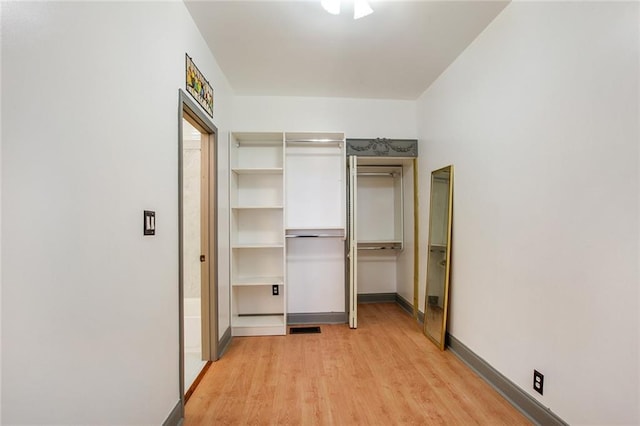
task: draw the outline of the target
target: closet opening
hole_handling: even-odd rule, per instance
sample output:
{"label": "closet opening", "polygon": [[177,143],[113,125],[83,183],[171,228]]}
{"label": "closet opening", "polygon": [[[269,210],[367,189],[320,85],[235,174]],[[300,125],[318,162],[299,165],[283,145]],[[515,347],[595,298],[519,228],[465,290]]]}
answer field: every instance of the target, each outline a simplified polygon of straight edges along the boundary
{"label": "closet opening", "polygon": [[351,328],[358,328],[358,304],[391,302],[396,303],[417,318],[417,271],[418,259],[416,209],[416,179],[415,172],[416,162],[414,157],[391,157],[350,155],[348,164],[349,172],[349,240],[347,253],[349,286],[348,291],[349,324]]}

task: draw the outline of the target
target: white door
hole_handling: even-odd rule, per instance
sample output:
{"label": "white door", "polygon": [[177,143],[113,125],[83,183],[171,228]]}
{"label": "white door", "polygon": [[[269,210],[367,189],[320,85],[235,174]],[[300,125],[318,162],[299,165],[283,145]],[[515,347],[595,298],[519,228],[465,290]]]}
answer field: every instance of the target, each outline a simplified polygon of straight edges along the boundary
{"label": "white door", "polygon": [[357,328],[357,294],[358,290],[357,285],[357,211],[357,156],[349,156],[349,171],[350,175],[349,182],[349,302],[349,322],[350,328]]}

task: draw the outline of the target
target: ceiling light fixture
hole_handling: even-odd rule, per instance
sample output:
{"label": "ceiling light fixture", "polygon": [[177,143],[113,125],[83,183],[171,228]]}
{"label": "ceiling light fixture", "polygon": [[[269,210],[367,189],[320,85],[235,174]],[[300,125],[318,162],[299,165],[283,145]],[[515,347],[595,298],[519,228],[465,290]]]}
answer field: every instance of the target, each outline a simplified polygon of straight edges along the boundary
{"label": "ceiling light fixture", "polygon": [[322,7],[329,13],[335,15],[339,15],[340,13],[340,0],[322,0],[321,3]]}
{"label": "ceiling light fixture", "polygon": [[[354,0],[354,19],[359,19],[366,16],[370,15],[373,11],[367,0]],[[339,0],[321,0],[321,4],[324,9],[329,13],[335,15],[340,15],[341,1]]]}
{"label": "ceiling light fixture", "polygon": [[373,10],[370,6],[367,0],[354,0],[354,19],[358,19],[369,15],[374,12]]}

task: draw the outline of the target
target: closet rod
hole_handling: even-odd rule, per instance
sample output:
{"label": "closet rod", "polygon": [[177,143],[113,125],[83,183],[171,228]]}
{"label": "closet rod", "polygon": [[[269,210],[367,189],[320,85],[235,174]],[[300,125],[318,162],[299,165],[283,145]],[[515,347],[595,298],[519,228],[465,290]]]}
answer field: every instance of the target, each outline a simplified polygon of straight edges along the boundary
{"label": "closet rod", "polygon": [[345,141],[341,139],[290,139],[285,141],[288,143],[290,142],[295,143],[333,143],[331,144],[338,143],[342,143]]}
{"label": "closet rod", "polygon": [[295,235],[289,234],[284,236],[287,238],[345,238],[341,235],[321,234],[313,234]]}
{"label": "closet rod", "polygon": [[397,174],[398,173],[388,172],[357,172],[358,176],[396,176]]}
{"label": "closet rod", "polygon": [[375,246],[373,247],[358,247],[358,250],[392,250],[397,249],[400,247],[388,246]]}

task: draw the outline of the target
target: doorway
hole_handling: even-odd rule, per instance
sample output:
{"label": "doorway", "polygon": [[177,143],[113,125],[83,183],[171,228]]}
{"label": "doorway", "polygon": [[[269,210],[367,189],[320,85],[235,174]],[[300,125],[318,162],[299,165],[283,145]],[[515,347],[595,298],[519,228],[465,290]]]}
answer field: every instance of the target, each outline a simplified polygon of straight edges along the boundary
{"label": "doorway", "polygon": [[216,143],[217,129],[184,92],[179,91],[179,264],[180,396],[183,407],[197,386],[212,361],[216,360],[218,339],[217,314],[217,220],[216,211],[217,201],[216,162],[217,156]]}
{"label": "doorway", "polygon": [[203,323],[203,311],[207,310],[207,299],[202,296],[208,285],[208,270],[206,266],[209,249],[207,228],[208,206],[207,202],[209,185],[207,172],[209,167],[207,154],[208,148],[208,135],[191,123],[189,118],[186,114],[183,118],[182,180],[183,248],[182,260],[184,267],[183,295],[184,363],[185,388],[187,395],[207,364],[208,358],[204,350],[207,331],[207,323]]}
{"label": "doorway", "polygon": [[417,318],[418,314],[417,292],[418,262],[418,243],[416,158],[412,157],[394,157],[349,155],[348,168],[349,172],[348,199],[349,211],[348,256],[348,304],[350,328],[358,328],[358,304],[394,302]]}

